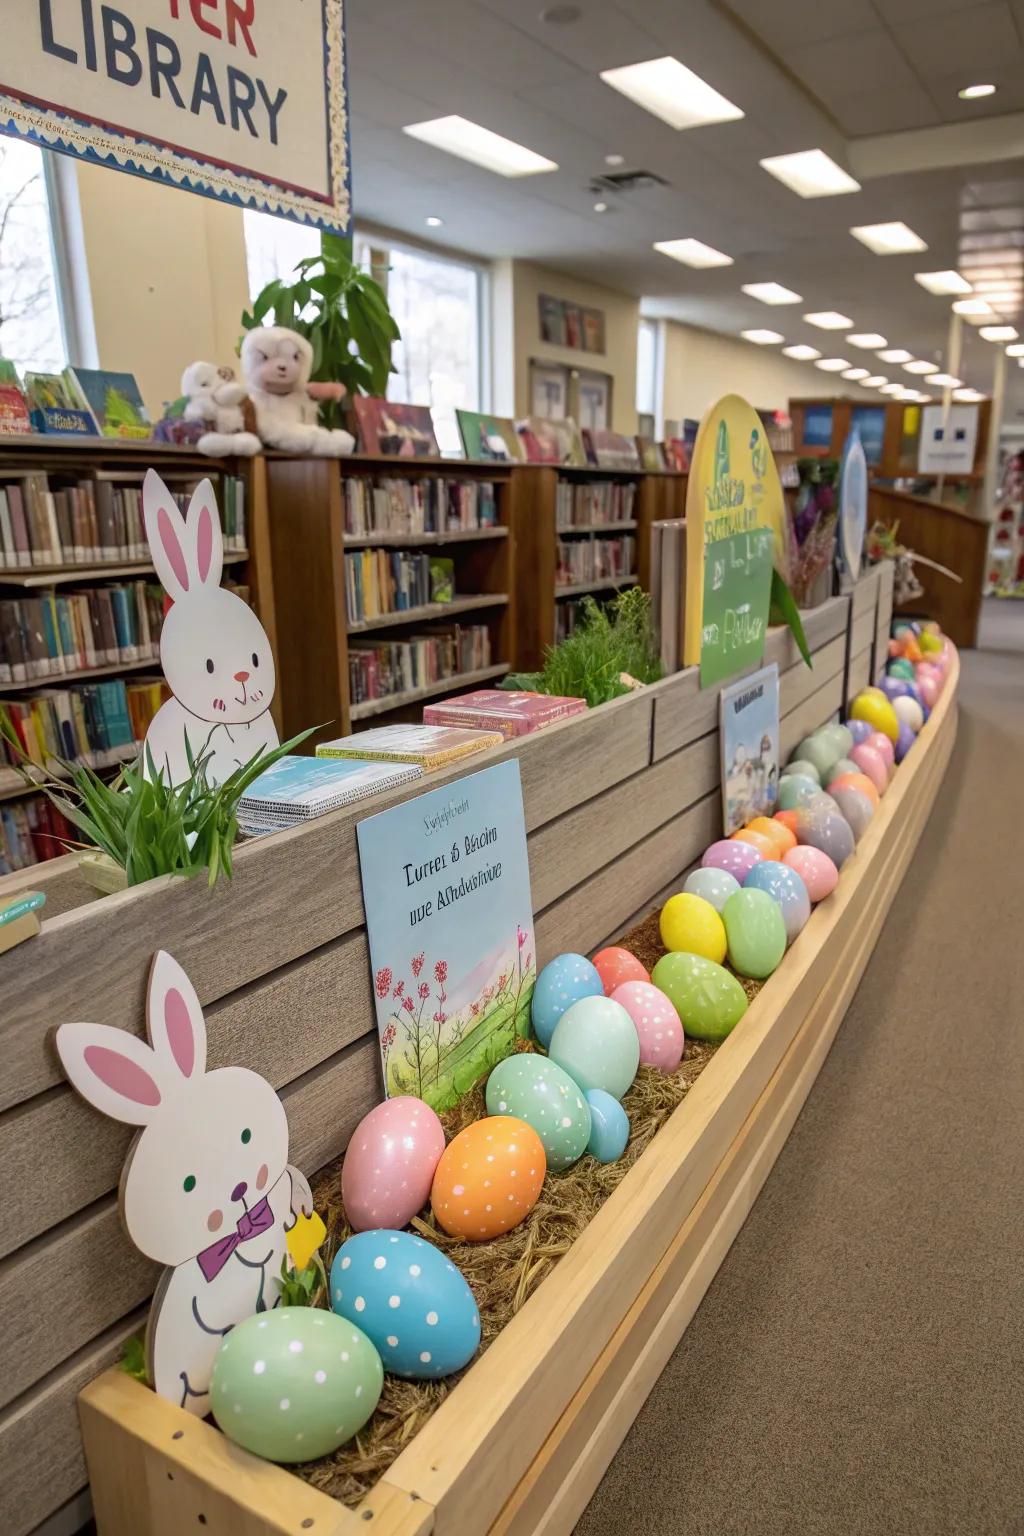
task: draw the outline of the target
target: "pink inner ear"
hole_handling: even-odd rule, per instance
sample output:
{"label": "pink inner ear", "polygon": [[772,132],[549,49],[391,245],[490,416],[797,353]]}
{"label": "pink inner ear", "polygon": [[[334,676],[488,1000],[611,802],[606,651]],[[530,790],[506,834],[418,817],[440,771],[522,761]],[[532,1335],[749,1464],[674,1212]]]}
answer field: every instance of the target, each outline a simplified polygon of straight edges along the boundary
{"label": "pink inner ear", "polygon": [[165,509],[162,507],[158,509],[157,520],[160,540],[167,558],[181,587],[187,592],[189,588],[188,569],[173,522]]}
{"label": "pink inner ear", "polygon": [[86,1065],[106,1086],[126,1099],[145,1106],[156,1107],[160,1102],[160,1093],[152,1077],[141,1067],[128,1057],[112,1049],[97,1045],[87,1046],[83,1054]]}
{"label": "pink inner ear", "polygon": [[200,512],[197,543],[199,574],[201,582],[205,583],[209,575],[212,559],[213,543],[212,516],[209,508],[204,505]]}
{"label": "pink inner ear", "polygon": [[191,1076],[195,1062],[195,1042],[187,1005],[182,995],[175,987],[167,992],[164,1008],[164,1015],[168,1041],[175,1061],[183,1076],[187,1078]]}

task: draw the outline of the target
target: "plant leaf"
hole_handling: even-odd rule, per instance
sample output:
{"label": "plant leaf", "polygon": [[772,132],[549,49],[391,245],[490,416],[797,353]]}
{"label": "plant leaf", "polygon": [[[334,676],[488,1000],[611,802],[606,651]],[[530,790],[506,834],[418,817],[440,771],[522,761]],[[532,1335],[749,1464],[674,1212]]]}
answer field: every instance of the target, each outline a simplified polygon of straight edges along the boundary
{"label": "plant leaf", "polygon": [[813,670],[813,666],[800,613],[790,588],[777,570],[773,566],[771,589],[771,600],[772,618],[777,612],[780,621],[789,627],[803,659],[807,666]]}

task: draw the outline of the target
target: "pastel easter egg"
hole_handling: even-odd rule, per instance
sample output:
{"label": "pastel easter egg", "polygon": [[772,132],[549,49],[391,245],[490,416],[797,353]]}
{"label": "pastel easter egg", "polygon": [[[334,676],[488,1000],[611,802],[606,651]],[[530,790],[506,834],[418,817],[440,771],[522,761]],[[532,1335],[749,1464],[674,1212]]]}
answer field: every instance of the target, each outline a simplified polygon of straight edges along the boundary
{"label": "pastel easter egg", "polygon": [[810,778],[821,784],[821,772],[815,764],[804,758],[793,758],[786,766],[784,771],[785,775],[796,775]]}
{"label": "pastel easter egg", "polygon": [[684,884],[684,892],[697,896],[707,901],[720,913],[725,901],[732,892],[739,888],[739,882],[734,875],[724,870],[712,867],[698,867],[689,874]]}
{"label": "pastel easter egg", "polygon": [[856,788],[836,788],[834,797],[841,813],[853,833],[855,842],[859,842],[873,817],[875,809],[874,803]]}
{"label": "pastel easter egg", "polygon": [[622,1004],[603,997],[585,998],[574,1004],[560,1019],[551,1040],[549,1055],[584,1091],[599,1087],[619,1100],[632,1084],[639,1066],[640,1052],[637,1030]]}
{"label": "pastel easter egg", "polygon": [[798,759],[805,759],[815,765],[818,770],[819,780],[827,778],[828,772],[835,760],[843,754],[833,739],[821,731],[816,731],[800,742],[794,755]]}
{"label": "pastel easter egg", "polygon": [[894,742],[882,732],[874,731],[867,739],[864,745],[876,751],[885,763],[890,778],[895,767],[895,757]]}
{"label": "pastel easter egg", "polygon": [[678,952],[674,952],[660,958],[652,973],[652,981],[670,1000],[677,1012],[687,1035],[693,1038],[716,1043],[725,1039],[746,1011],[747,997],[742,985],[730,971],[700,956]]}
{"label": "pastel easter egg", "polygon": [[876,809],[880,801],[879,793],[873,781],[858,769],[856,772],[844,775],[834,781],[830,788],[830,792],[834,797],[836,789],[845,788],[852,788],[856,789],[869,798]]}
{"label": "pastel easter egg", "polygon": [[837,807],[834,811],[821,806],[803,807],[798,817],[797,838],[801,845],[814,847],[827,855],[839,870],[854,851],[855,843],[852,831]]}
{"label": "pastel easter egg", "polygon": [[546,1050],[549,1046],[551,1037],[559,1019],[569,1006],[584,997],[604,995],[604,987],[600,973],[592,963],[582,955],[570,952],[557,956],[542,969],[536,980],[531,1003],[531,1020],[536,1038]]}
{"label": "pastel easter egg", "polygon": [[591,1112],[591,1134],[587,1149],[597,1162],[605,1164],[617,1161],[622,1156],[628,1142],[630,1127],[628,1116],[619,1101],[602,1089],[592,1089],[587,1091],[585,1096]]}
{"label": "pastel easter egg", "polygon": [[590,1133],[590,1112],[580,1088],[553,1060],[531,1052],[517,1052],[499,1063],[488,1076],[485,1095],[487,1111],[492,1115],[510,1115],[523,1121],[534,1129],[543,1143],[548,1169],[561,1172],[578,1160],[586,1149]]}
{"label": "pastel easter egg", "polygon": [[756,979],[764,979],[773,973],[784,955],[787,943],[787,932],[780,905],[765,891],[745,887],[726,902],[723,914],[728,940],[729,962],[738,973]]}
{"label": "pastel easter egg", "polygon": [[361,1233],[347,1240],[337,1252],[330,1272],[329,1293],[333,1312],[357,1325],[372,1341],[387,1373],[411,1379],[439,1379],[462,1369],[474,1356],[480,1343],[481,1329],[477,1303],[463,1275],[438,1247],[413,1234],[383,1229]]}
{"label": "pastel easter egg", "polygon": [[886,675],[877,683],[880,689],[891,702],[903,695],[912,685],[910,681],[902,677]]}
{"label": "pastel easter egg", "polygon": [[802,845],[792,850],[784,856],[783,862],[796,871],[804,882],[812,903],[816,904],[832,893],[838,883],[839,871],[827,854],[812,846]]}
{"label": "pastel easter egg", "polygon": [[799,775],[784,774],[778,784],[778,799],[779,809],[785,811],[795,810],[820,790],[820,781]]}
{"label": "pastel easter egg", "polygon": [[300,1464],[329,1454],[360,1431],[377,1406],[383,1383],[382,1359],[363,1330],[346,1320],[320,1308],[284,1306],[245,1318],[226,1335],[214,1360],[210,1387],[211,1411],[226,1436],[249,1452],[275,1462]]}
{"label": "pastel easter egg", "polygon": [[593,964],[601,979],[605,996],[611,996],[618,986],[630,981],[649,981],[649,972],[635,956],[623,947],[613,946],[601,950],[593,958]]}
{"label": "pastel easter egg", "polygon": [[473,1242],[494,1238],[516,1226],[528,1216],[539,1198],[546,1171],[544,1145],[534,1129],[516,1117],[500,1115],[484,1118],[470,1124],[449,1143],[437,1167],[431,1191],[431,1205],[436,1220],[447,1234]]}
{"label": "pastel easter egg", "polygon": [[920,648],[919,641],[917,636],[912,635],[905,638],[902,645],[902,653],[904,657],[913,663],[917,663],[922,660],[923,654]]}
{"label": "pastel easter egg", "polygon": [[901,725],[907,725],[915,735],[922,729],[924,722],[923,712],[919,703],[911,697],[903,697],[894,701],[894,708]]}
{"label": "pastel easter egg", "polygon": [[[670,897],[661,910],[659,921],[660,934],[666,949],[700,954],[720,964],[725,957],[726,945],[725,932],[720,915],[713,905],[698,896],[683,892]],[[764,839],[766,849],[771,845]]]}
{"label": "pastel easter egg", "polygon": [[778,860],[786,849],[794,844],[795,838],[787,828],[773,817],[762,816],[753,819],[748,825],[748,830],[755,831],[768,838],[772,846],[772,851],[769,857]]}
{"label": "pastel easter egg", "polygon": [[940,637],[933,632],[923,631],[919,639],[920,648],[923,654],[928,655],[941,653],[942,647],[942,641]]}
{"label": "pastel easter egg", "polygon": [[797,872],[781,861],[765,861],[750,872],[745,883],[745,889],[757,889],[765,892],[780,906],[786,931],[787,943],[793,943],[810,916],[811,904],[807,888]]}
{"label": "pastel easter egg", "polygon": [[[867,721],[850,719],[847,724],[853,738],[854,746],[863,744],[872,733],[873,728]],[[852,750],[847,756],[852,756]]]}
{"label": "pastel easter egg", "polygon": [[901,723],[899,736],[896,745],[895,751],[897,763],[901,763],[913,746],[916,739],[915,733],[905,724]]}
{"label": "pastel easter egg", "polygon": [[930,672],[922,675],[920,669],[916,678],[916,684],[923,704],[930,712],[938,701],[940,691],[939,679]]}
{"label": "pastel easter egg", "polygon": [[702,857],[702,866],[720,869],[732,874],[740,884],[751,868],[760,861],[762,856],[758,849],[748,843],[735,841],[731,839],[722,839],[711,844],[705,851]]}
{"label": "pastel easter egg", "polygon": [[[898,732],[898,723],[891,704],[884,694],[878,688],[866,688],[854,698],[850,711],[853,718],[863,720],[874,730],[880,731],[895,742]],[[853,757],[853,752],[849,752],[849,756]]]}
{"label": "pastel easter egg", "polygon": [[357,1231],[383,1226],[397,1228],[406,1225],[426,1203],[436,1168],[445,1146],[444,1132],[436,1113],[418,1097],[398,1096],[383,1101],[359,1122],[348,1143],[342,1170],[342,1197],[349,1224]]}
{"label": "pastel easter egg", "polygon": [[889,677],[899,680],[913,680],[913,663],[901,655],[887,663],[887,673]]}
{"label": "pastel easter egg", "polygon": [[837,721],[831,721],[822,726],[815,734],[835,746],[839,758],[848,754],[854,744],[852,734],[846,725]]}
{"label": "pastel easter egg", "polygon": [[884,794],[889,782],[888,765],[874,747],[866,743],[853,749],[851,756],[859,771],[869,778],[879,794]]}
{"label": "pastel easter egg", "polygon": [[731,840],[745,842],[756,849],[760,853],[762,858],[768,858],[772,856],[774,845],[770,838],[766,838],[757,831],[753,831],[747,826],[729,835]]}
{"label": "pastel easter egg", "polygon": [[797,811],[795,810],[780,810],[775,812],[772,819],[777,821],[793,834],[795,839],[795,830],[797,815]]}
{"label": "pastel easter egg", "polygon": [[652,1066],[665,1073],[675,1072],[683,1056],[685,1045],[684,1032],[678,1014],[667,996],[650,982],[629,982],[617,989],[612,999],[621,1004],[632,1020],[639,1040],[641,1064]]}

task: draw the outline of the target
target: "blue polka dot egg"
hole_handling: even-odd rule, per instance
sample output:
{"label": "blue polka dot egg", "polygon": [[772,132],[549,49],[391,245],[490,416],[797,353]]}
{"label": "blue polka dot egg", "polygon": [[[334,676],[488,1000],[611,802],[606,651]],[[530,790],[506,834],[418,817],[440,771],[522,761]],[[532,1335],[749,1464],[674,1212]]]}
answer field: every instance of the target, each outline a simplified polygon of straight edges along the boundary
{"label": "blue polka dot egg", "polygon": [[538,975],[532,998],[531,1016],[535,1037],[546,1051],[549,1046],[554,1030],[562,1016],[572,1004],[586,997],[604,997],[604,986],[596,967],[581,954],[569,952],[558,956],[546,965]]}
{"label": "blue polka dot egg", "polygon": [[331,1267],[330,1296],[333,1311],[357,1325],[376,1346],[386,1372],[407,1378],[435,1379],[450,1375],[467,1365],[478,1348],[481,1332],[478,1308],[471,1289],[459,1270],[434,1245],[409,1233],[382,1229],[356,1234],[341,1246]]}

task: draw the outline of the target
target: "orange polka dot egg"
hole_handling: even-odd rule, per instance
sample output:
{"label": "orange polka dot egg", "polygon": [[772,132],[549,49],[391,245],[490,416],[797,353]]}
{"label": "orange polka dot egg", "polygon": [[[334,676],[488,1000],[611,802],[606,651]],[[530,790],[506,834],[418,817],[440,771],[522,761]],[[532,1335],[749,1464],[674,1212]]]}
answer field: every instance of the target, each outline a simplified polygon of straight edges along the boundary
{"label": "orange polka dot egg", "polygon": [[471,1241],[486,1241],[512,1229],[527,1217],[539,1198],[546,1171],[545,1147],[536,1131],[524,1121],[509,1115],[488,1116],[469,1125],[451,1141],[438,1163],[431,1191],[431,1204],[436,1221],[449,1235]]}

